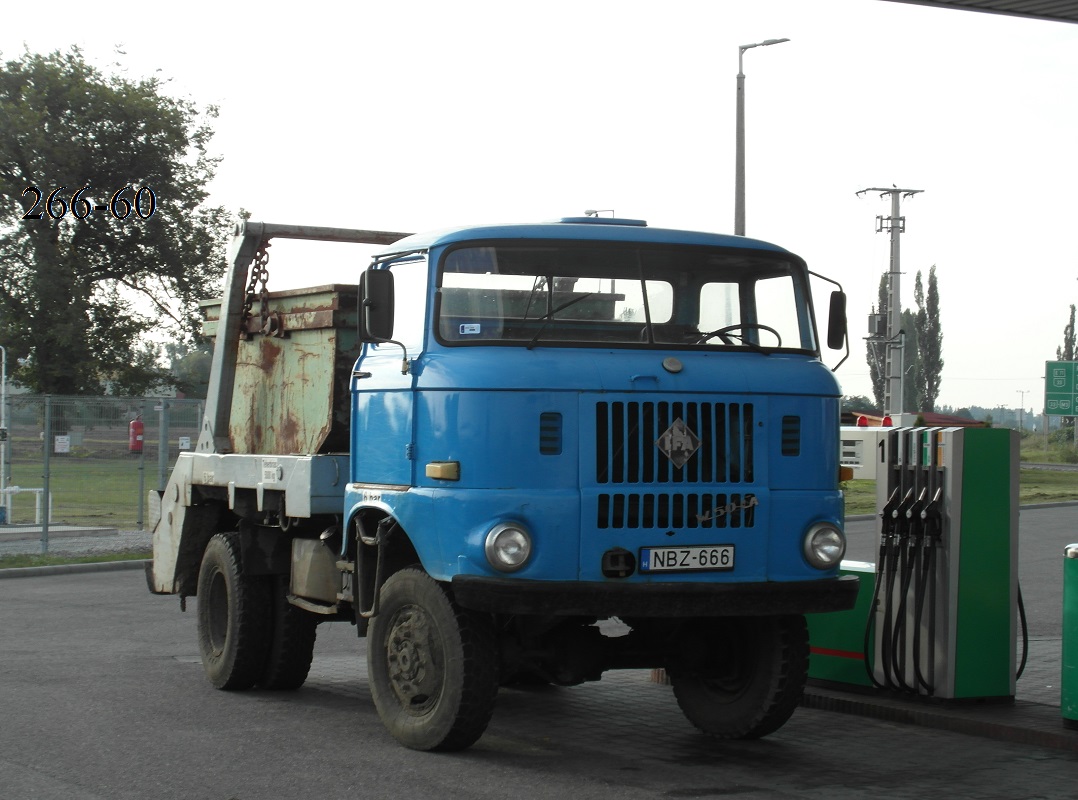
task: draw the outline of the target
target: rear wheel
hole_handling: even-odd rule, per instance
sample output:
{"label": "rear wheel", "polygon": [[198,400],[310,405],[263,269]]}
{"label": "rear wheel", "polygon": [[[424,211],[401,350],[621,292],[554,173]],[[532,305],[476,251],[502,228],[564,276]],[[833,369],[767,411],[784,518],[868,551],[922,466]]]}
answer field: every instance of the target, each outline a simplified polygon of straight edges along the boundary
{"label": "rear wheel", "polygon": [[264,667],[269,646],[270,625],[269,608],[269,585],[265,579],[248,576],[243,571],[239,533],[234,532],[216,534],[211,538],[204,553],[197,584],[199,647],[206,676],[216,688],[228,690],[248,689],[257,681]]}
{"label": "rear wheel", "polygon": [[289,575],[279,575],[269,579],[272,590],[271,604],[273,613],[268,650],[262,672],[257,681],[258,687],[269,690],[295,690],[305,682],[311,666],[317,631],[318,617],[295,606],[288,602]]}
{"label": "rear wheel", "polygon": [[704,630],[694,629],[692,642],[686,641],[683,661],[671,670],[671,682],[679,706],[689,721],[708,735],[725,739],[762,737],[780,728],[791,716],[801,699],[808,669],[808,627],[803,616],[736,618],[716,620]]}
{"label": "rear wheel", "polygon": [[383,724],[396,739],[409,748],[420,750],[459,750],[469,747],[483,734],[492,714],[498,686],[497,652],[492,625],[487,617],[458,607],[442,586],[419,569],[406,569],[391,575],[380,591],[378,614],[372,619],[367,644],[368,671],[372,697]]}

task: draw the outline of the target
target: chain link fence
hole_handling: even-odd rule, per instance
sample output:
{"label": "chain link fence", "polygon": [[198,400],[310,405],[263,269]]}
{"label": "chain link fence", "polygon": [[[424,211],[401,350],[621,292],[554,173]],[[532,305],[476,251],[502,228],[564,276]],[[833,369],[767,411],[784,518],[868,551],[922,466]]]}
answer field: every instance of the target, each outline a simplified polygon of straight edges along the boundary
{"label": "chain link fence", "polygon": [[168,398],[102,398],[20,395],[8,396],[4,414],[6,439],[0,443],[0,539],[23,538],[40,534],[45,551],[50,533],[57,536],[91,532],[138,531],[148,527],[148,491],[163,489],[179,453],[196,445],[205,401]]}

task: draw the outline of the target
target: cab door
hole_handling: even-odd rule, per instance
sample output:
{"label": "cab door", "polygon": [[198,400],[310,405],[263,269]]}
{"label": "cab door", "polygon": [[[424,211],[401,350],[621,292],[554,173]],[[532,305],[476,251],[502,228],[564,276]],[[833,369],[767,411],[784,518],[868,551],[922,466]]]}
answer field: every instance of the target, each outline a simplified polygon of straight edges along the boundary
{"label": "cab door", "polygon": [[[352,482],[393,486],[413,486],[415,481],[414,466],[414,418],[415,366],[421,355],[426,307],[428,269],[426,257],[412,256],[387,265],[392,277],[393,313],[391,330],[381,331],[381,337],[394,341],[367,342],[356,363],[352,380],[351,477]],[[409,366],[406,373],[401,370],[404,363]],[[361,292],[360,303],[365,302]]]}

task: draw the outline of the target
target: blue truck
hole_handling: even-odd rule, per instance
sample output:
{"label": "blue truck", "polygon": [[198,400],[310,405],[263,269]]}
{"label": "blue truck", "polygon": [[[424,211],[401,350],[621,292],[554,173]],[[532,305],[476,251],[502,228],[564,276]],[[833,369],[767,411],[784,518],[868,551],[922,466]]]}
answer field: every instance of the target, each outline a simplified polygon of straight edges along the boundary
{"label": "blue truck", "polygon": [[[584,215],[546,223],[463,227],[421,235],[245,222],[236,226],[222,298],[206,306],[215,343],[207,404],[198,446],[180,455],[164,492],[155,493],[154,557],[146,575],[152,593],[197,597],[198,638],[206,676],[218,689],[297,689],[308,676],[319,622],[347,619],[365,639],[370,690],[380,718],[395,739],[419,751],[469,748],[485,732],[502,687],[530,683],[567,686],[598,679],[608,669],[650,669],[667,681],[687,719],[713,738],[755,738],[778,730],[794,712],[806,682],[809,648],[804,614],[849,609],[856,599],[857,579],[838,574],[846,543],[839,454],[840,389],[822,359],[810,285],[821,279],[796,254],[749,238],[648,227],[644,221]],[[269,293],[268,246],[278,237],[380,245],[369,266],[348,284]],[[840,351],[846,343],[845,298],[840,287],[831,292],[825,344]]]}

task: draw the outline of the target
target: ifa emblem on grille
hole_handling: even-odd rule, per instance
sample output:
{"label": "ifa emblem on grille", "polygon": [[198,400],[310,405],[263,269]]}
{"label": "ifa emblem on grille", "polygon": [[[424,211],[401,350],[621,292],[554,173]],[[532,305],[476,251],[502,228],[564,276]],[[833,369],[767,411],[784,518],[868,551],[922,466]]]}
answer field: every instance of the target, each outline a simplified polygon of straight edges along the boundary
{"label": "ifa emblem on grille", "polygon": [[682,468],[700,447],[700,440],[681,418],[677,418],[663,434],[654,442],[658,448],[671,462],[678,469]]}

